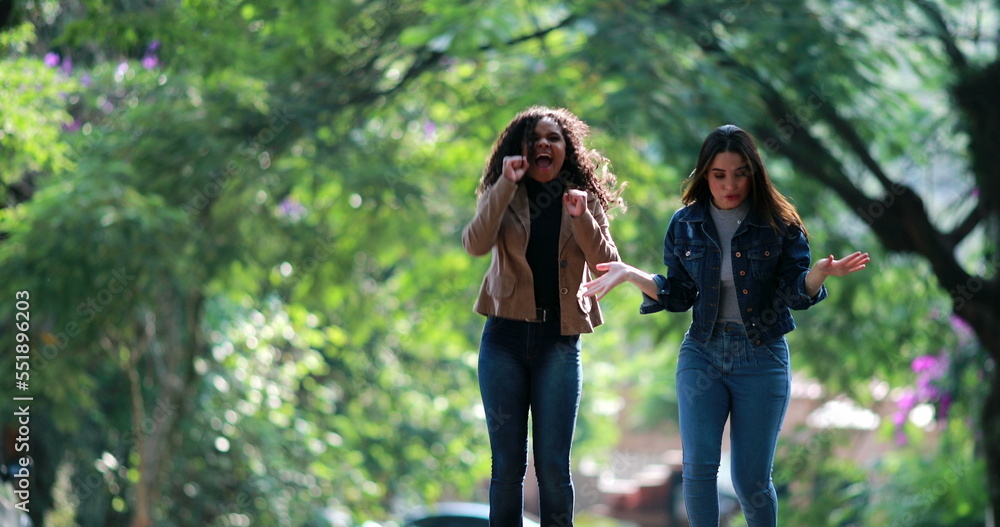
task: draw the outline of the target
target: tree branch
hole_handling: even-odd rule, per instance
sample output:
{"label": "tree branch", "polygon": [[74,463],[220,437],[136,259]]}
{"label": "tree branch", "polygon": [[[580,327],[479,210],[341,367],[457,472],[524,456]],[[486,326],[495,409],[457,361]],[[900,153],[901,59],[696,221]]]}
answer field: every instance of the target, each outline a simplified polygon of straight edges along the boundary
{"label": "tree branch", "polygon": [[943,45],[946,53],[955,67],[960,71],[964,71],[968,66],[968,62],[965,56],[961,51],[951,33],[950,29],[946,20],[938,5],[930,0],[913,0],[914,4],[928,17],[932,25],[932,33]]}
{"label": "tree branch", "polygon": [[866,142],[861,138],[853,124],[839,114],[836,108],[831,104],[822,104],[819,109],[821,115],[841,138],[848,147],[855,153],[865,166],[879,181],[885,190],[891,192],[895,184],[886,174],[879,163],[875,160],[868,149]]}
{"label": "tree branch", "polygon": [[951,232],[946,234],[946,238],[950,244],[955,245],[959,244],[967,236],[987,217],[985,208],[981,201],[977,201],[975,208],[967,215],[965,219],[956,226]]}
{"label": "tree branch", "polygon": [[[390,88],[374,95],[376,96],[387,96],[403,88],[406,84],[427,71],[445,55],[445,51],[434,51],[424,47],[418,52],[418,56],[400,79],[398,83]],[[571,14],[554,25],[507,41],[502,45],[509,47],[528,41],[544,37],[550,33],[567,26],[576,20],[576,14]],[[496,48],[489,44],[484,44],[479,49],[484,52]]]}
{"label": "tree branch", "polygon": [[[693,41],[721,67],[733,71],[737,76],[747,80],[756,86],[766,107],[765,113],[773,122],[763,119],[756,124],[754,133],[760,137],[770,137],[764,146],[785,146],[780,150],[792,163],[835,191],[857,216],[867,223],[886,248],[891,251],[917,253],[928,259],[941,283],[946,287],[968,282],[970,276],[955,259],[955,244],[932,224],[922,198],[910,188],[889,179],[870,153],[852,125],[838,114],[829,101],[822,115],[853,151],[858,155],[886,189],[885,195],[878,199],[869,198],[850,181],[842,164],[818,138],[805,126],[790,133],[780,134],[775,133],[783,119],[795,114],[787,99],[755,69],[739,61],[725,50],[713,32],[705,30]],[[781,140],[780,145],[774,145],[776,134]]]}
{"label": "tree branch", "polygon": [[[543,37],[552,32],[567,26],[576,20],[576,14],[571,14],[556,24],[547,28],[540,29],[533,33],[512,39],[504,44],[506,46],[512,46],[527,41]],[[484,51],[487,50],[492,49],[492,46],[484,45],[479,48]]]}

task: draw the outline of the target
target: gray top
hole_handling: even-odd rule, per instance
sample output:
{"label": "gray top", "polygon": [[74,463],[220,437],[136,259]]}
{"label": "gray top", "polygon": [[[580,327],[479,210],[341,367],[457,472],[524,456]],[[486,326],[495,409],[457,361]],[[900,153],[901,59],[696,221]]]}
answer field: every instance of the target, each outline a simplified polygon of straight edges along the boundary
{"label": "gray top", "polygon": [[722,254],[722,260],[720,280],[720,303],[717,321],[742,323],[742,320],[737,299],[732,264],[731,243],[734,234],[748,213],[750,206],[749,201],[745,199],[740,205],[732,209],[724,210],[717,208],[711,201],[709,209],[717,230]]}

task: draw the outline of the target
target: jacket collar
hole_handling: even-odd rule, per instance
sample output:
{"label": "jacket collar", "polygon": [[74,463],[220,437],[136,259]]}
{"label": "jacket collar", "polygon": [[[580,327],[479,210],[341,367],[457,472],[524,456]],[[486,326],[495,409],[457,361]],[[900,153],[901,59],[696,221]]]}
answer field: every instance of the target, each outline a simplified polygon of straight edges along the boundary
{"label": "jacket collar", "polygon": [[[687,212],[683,217],[679,218],[680,221],[689,222],[705,222],[707,217],[709,216],[707,202],[698,201],[686,207]],[[744,224],[750,224],[759,227],[770,227],[770,224],[760,216],[757,211],[751,206]]]}
{"label": "jacket collar", "polygon": [[[516,190],[509,207],[515,212],[515,217],[525,231],[530,232],[530,209],[527,189],[525,185],[520,184]],[[566,208],[560,204],[561,211],[561,219],[559,245],[560,251],[573,235],[571,222],[572,220]],[[588,198],[588,208],[591,202]]]}
{"label": "jacket collar", "polygon": [[517,188],[509,206],[515,213],[517,220],[525,231],[530,231],[530,209],[526,186],[523,184],[518,184]]}

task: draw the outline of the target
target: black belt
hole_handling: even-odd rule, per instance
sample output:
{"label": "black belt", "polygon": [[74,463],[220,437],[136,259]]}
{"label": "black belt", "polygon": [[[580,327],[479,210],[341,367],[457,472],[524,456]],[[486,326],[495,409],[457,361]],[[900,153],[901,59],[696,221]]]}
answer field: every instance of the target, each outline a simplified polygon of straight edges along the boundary
{"label": "black belt", "polygon": [[556,320],[559,318],[559,308],[536,308],[536,321],[541,322],[546,322]]}

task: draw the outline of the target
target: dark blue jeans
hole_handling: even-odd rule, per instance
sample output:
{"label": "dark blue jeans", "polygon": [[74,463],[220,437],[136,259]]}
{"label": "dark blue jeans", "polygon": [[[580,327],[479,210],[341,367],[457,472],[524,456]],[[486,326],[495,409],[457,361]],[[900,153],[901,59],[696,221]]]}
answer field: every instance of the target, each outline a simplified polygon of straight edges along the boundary
{"label": "dark blue jeans", "polygon": [[530,408],[535,466],[539,487],[541,522],[543,526],[569,527],[573,525],[574,493],[570,467],[570,454],[582,387],[579,335],[561,336],[559,320],[543,323],[516,321],[489,316],[484,328],[480,349],[478,373],[492,453],[492,472],[490,488],[490,526],[495,527],[521,526],[523,513],[523,484],[527,466],[528,414]]}
{"label": "dark blue jeans", "polygon": [[677,383],[680,425],[683,448],[683,479],[684,498],[691,527],[717,527],[719,523],[718,471],[720,466],[722,436],[726,420],[730,418],[731,469],[734,486],[749,527],[775,526],[777,522],[777,499],[771,476],[778,435],[790,399],[790,367],[787,343],[784,337],[756,347],[748,340],[742,324],[718,323],[707,346],[686,336],[680,348],[677,371]]}

